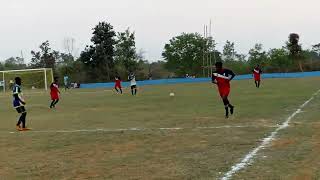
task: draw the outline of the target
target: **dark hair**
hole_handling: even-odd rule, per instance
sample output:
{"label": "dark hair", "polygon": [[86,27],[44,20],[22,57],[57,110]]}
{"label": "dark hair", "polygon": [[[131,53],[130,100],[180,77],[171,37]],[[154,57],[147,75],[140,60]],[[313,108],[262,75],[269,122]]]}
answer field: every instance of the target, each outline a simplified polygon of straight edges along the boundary
{"label": "dark hair", "polygon": [[60,78],[58,77],[54,77],[54,81],[58,80]]}
{"label": "dark hair", "polygon": [[21,82],[21,78],[20,77],[16,77],[15,80],[17,82]]}
{"label": "dark hair", "polygon": [[216,62],[215,65],[217,67],[222,67],[223,65],[223,63],[221,62]]}

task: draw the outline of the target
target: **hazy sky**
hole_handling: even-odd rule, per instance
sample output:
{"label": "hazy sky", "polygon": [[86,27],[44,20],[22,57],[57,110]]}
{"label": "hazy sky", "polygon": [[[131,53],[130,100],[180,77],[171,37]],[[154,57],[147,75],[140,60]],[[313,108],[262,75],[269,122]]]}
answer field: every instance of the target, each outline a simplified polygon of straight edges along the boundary
{"label": "hazy sky", "polygon": [[108,21],[114,26],[116,31],[123,31],[128,27],[136,32],[137,48],[145,51],[146,58],[153,61],[160,59],[164,45],[170,38],[183,32],[203,32],[203,25],[212,19],[214,35],[220,50],[226,40],[234,41],[236,45],[236,50],[245,54],[256,42],[263,43],[266,49],[274,47],[281,47],[287,39],[289,33],[296,32],[300,34],[302,43],[308,48],[313,44],[320,42],[320,17],[319,13],[320,1],[315,0],[192,0],[66,0],[0,0],[0,60],[13,56],[19,56],[22,50],[25,57],[30,58],[30,51],[37,48],[42,41],[49,40],[53,48],[63,52],[63,38],[72,37],[76,39],[76,44],[79,51],[83,50],[86,44],[90,43],[92,28],[100,21]]}

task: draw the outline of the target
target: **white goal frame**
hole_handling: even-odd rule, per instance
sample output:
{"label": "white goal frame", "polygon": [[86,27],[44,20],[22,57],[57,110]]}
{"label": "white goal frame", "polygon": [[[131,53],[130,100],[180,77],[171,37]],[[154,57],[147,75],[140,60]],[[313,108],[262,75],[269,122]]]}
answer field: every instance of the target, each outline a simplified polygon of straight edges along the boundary
{"label": "white goal frame", "polygon": [[[14,72],[29,72],[36,71],[40,72],[43,71],[44,75],[45,89],[47,92],[48,88],[48,82],[47,77],[50,76],[51,76],[51,77],[53,81],[53,72],[52,68],[40,68],[38,69],[28,69],[16,70],[12,70],[0,71],[0,75],[2,73],[3,90],[3,92],[7,92],[6,91],[5,74],[7,73]],[[47,72],[49,69],[51,72],[49,75]]]}

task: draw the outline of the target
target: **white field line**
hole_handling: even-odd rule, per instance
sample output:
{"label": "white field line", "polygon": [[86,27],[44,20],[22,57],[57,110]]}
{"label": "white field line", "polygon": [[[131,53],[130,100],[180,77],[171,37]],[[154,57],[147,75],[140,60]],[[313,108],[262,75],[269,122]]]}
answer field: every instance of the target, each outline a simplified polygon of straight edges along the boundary
{"label": "white field line", "polygon": [[[84,132],[88,133],[105,132],[130,132],[130,131],[133,132],[152,131],[167,131],[174,130],[178,131],[185,130],[197,130],[212,129],[216,129],[235,128],[271,128],[278,127],[280,126],[256,125],[246,125],[242,126],[238,125],[239,126],[219,126],[205,127],[185,128],[180,127],[164,128],[133,128],[113,129],[102,129],[104,128],[96,129],[89,129],[69,130],[45,130],[41,131],[33,130],[27,132],[30,133],[80,133]],[[12,132],[0,131],[0,133],[8,133],[12,134],[19,133],[23,133],[18,131]]]}
{"label": "white field line", "polygon": [[288,127],[290,122],[297,114],[301,113],[302,109],[312,101],[320,92],[320,90],[317,91],[317,92],[313,94],[311,98],[305,102],[292,114],[287,118],[285,122],[272,132],[268,137],[263,139],[261,144],[257,147],[251,151],[238,163],[231,167],[231,170],[224,174],[224,176],[220,179],[223,180],[227,180],[231,179],[233,175],[237,173],[239,171],[245,168],[250,164],[251,164],[253,159],[257,154],[260,150],[264,148],[272,142],[278,133],[280,131],[287,128]]}

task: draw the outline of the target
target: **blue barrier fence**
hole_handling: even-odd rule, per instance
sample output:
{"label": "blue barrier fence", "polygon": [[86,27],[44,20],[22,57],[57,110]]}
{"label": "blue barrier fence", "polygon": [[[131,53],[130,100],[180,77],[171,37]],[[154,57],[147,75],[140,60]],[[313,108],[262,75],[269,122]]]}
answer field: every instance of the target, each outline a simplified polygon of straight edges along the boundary
{"label": "blue barrier fence", "polygon": [[[174,78],[170,79],[150,80],[141,81],[137,81],[138,86],[153,85],[173,84],[188,83],[194,83],[209,82],[212,80],[209,78]],[[263,74],[262,77],[266,79],[271,78],[293,78],[314,77],[320,77],[320,71],[316,71],[312,72],[308,72],[290,73],[273,73]],[[97,83],[85,84],[81,84],[80,88],[113,88],[114,86],[114,82],[111,82],[107,83]],[[239,75],[235,77],[235,80],[239,80],[252,79],[252,75],[250,74],[246,74],[248,75]],[[124,82],[121,84],[125,87],[129,86],[129,82]]]}

